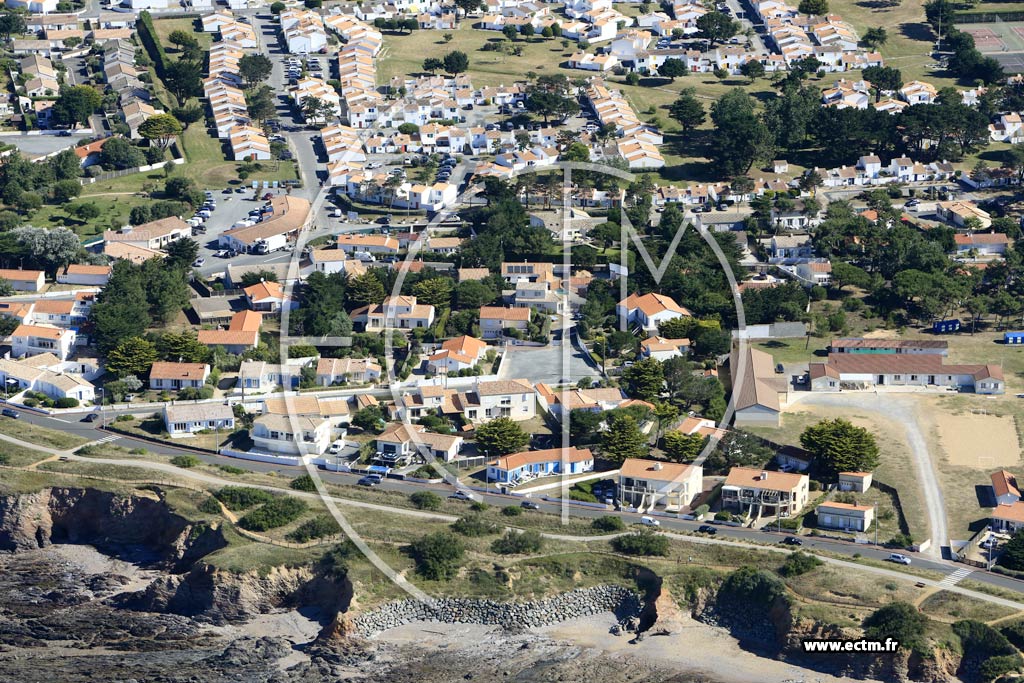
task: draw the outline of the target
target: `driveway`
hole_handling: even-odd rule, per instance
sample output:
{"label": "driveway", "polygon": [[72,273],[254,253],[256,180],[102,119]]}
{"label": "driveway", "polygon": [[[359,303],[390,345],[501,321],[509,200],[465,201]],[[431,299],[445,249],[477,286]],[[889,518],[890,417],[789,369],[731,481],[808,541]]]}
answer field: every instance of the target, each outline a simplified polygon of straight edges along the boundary
{"label": "driveway", "polygon": [[906,439],[922,489],[928,518],[931,544],[925,554],[938,558],[942,556],[942,550],[949,542],[944,496],[938,480],[933,458],[928,449],[927,442],[916,420],[916,415],[910,402],[916,399],[910,396],[888,395],[884,393],[866,392],[831,393],[823,394],[804,392],[799,395],[797,406],[803,404],[849,408],[878,413],[903,425]]}
{"label": "driveway", "polygon": [[511,379],[527,379],[534,383],[542,382],[550,384],[560,383],[563,378],[574,384],[584,377],[598,378],[600,374],[598,370],[590,366],[581,352],[571,344],[568,348],[569,352],[568,362],[563,356],[564,350],[561,345],[550,345],[538,348],[518,347],[507,347],[507,353],[500,370],[501,377]]}

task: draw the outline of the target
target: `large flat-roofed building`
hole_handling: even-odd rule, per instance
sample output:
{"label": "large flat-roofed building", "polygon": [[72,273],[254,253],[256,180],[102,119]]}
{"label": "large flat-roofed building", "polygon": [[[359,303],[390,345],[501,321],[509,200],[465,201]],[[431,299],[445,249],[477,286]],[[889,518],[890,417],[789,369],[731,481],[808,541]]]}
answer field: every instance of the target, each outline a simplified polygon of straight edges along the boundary
{"label": "large flat-roofed building", "polygon": [[944,356],[948,355],[948,342],[940,340],[910,340],[888,339],[846,338],[832,339],[828,349],[830,353],[844,354],[928,354]]}

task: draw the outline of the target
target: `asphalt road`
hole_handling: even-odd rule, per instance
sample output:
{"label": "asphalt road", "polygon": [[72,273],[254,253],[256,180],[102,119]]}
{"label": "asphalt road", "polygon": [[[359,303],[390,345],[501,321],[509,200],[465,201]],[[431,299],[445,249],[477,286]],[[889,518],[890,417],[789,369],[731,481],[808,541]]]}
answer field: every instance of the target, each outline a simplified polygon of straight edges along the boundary
{"label": "asphalt road", "polygon": [[[196,452],[183,448],[119,436],[108,442],[127,448],[143,447],[153,452],[166,455],[192,454],[205,462],[216,465],[230,465],[256,472],[277,472],[286,477],[299,476],[305,468],[282,466]],[[81,415],[64,418],[51,417],[28,411],[21,411],[22,419],[33,424],[74,434],[90,440],[104,439],[114,435],[98,430],[99,423],[84,423]],[[866,558],[883,561],[889,557],[891,551],[870,545],[803,537],[803,549],[849,557],[856,555]],[[764,544],[778,544],[789,534],[743,528],[718,526],[715,537]],[[1005,576],[976,569],[963,578],[1014,592],[1024,593],[1024,582]],[[427,489],[447,496],[454,490],[449,484],[425,484],[387,479],[379,487],[384,490],[408,494]],[[968,567],[961,564],[909,553],[913,561],[913,567],[933,571],[947,577]],[[574,517],[593,518],[609,515],[619,516],[628,523],[638,523],[640,515],[574,505],[568,505],[569,513]],[[474,495],[482,501],[495,506],[518,505],[523,498],[494,491]],[[660,517],[661,527],[667,530],[683,532],[696,532],[701,523],[680,519]],[[347,473],[321,471],[320,476],[327,482],[344,485],[355,485],[361,476]],[[535,498],[542,513],[562,514],[562,505],[559,501],[548,502]],[[121,411],[105,411],[108,420]],[[893,569],[900,570],[901,566],[893,564]]]}

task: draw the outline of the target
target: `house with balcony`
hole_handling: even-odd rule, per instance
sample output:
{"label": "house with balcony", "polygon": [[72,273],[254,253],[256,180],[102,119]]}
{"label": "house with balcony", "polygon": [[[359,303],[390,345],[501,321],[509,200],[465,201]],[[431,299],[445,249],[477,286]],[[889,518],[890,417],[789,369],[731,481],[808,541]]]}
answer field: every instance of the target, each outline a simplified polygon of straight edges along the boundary
{"label": "house with balcony", "polygon": [[634,405],[641,405],[653,410],[655,406],[647,402],[627,397],[621,389],[612,387],[603,388],[595,387],[584,389],[572,387],[557,391],[544,383],[537,383],[536,393],[540,406],[558,420],[562,420],[574,410],[585,410],[591,412],[601,412]]}
{"label": "house with balcony", "polygon": [[809,489],[809,477],[805,474],[790,473],[762,470],[755,468],[734,467],[730,471],[723,485],[721,499],[723,509],[729,509],[756,519],[763,517],[790,517],[795,515],[808,503]]}
{"label": "house with balcony", "polygon": [[175,391],[187,388],[201,389],[210,375],[210,365],[202,363],[186,363],[157,361],[151,367],[149,377],[149,385],[150,389],[159,391],[164,390],[170,390]]}
{"label": "house with balcony", "polygon": [[0,386],[15,393],[27,390],[43,393],[53,399],[73,398],[82,403],[95,400],[95,386],[85,378],[83,374],[66,370],[66,365],[52,354],[42,354],[18,360],[9,360],[0,358]]}
{"label": "house with balcony", "polygon": [[366,332],[380,332],[386,329],[407,330],[430,327],[433,323],[435,318],[435,310],[432,305],[418,304],[415,296],[390,296],[381,304],[375,304],[357,309],[352,312],[352,318],[353,322],[362,324]]}
{"label": "house with balcony", "polygon": [[516,421],[530,420],[536,416],[536,397],[533,385],[524,379],[507,380],[478,381],[473,389],[463,392],[457,392],[452,398],[452,404],[455,412],[459,413],[465,421],[475,424],[481,424],[500,417],[506,417]]}
{"label": "house with balcony", "polygon": [[320,455],[326,452],[332,441],[332,430],[330,420],[317,416],[295,415],[284,415],[272,413],[266,413],[255,418],[250,434],[254,444],[254,450],[301,457],[308,455]]}
{"label": "house with balcony", "polygon": [[669,359],[686,355],[690,348],[691,344],[689,339],[683,338],[675,339],[663,337],[656,335],[642,340],[640,344],[640,356],[643,358],[653,358],[660,361],[664,361]]}
{"label": "house with balcony", "polygon": [[434,374],[455,374],[463,370],[471,369],[481,360],[485,357],[488,346],[486,342],[467,335],[444,341],[437,352],[429,356],[427,362],[427,372]]}
{"label": "house with balcony", "polygon": [[667,512],[679,512],[688,508],[696,496],[702,491],[703,471],[700,465],[685,464],[638,458],[627,458],[621,465],[618,477],[618,497],[621,504],[642,511],[648,511],[660,508]]}
{"label": "house with balcony", "polygon": [[202,431],[232,431],[235,427],[235,417],[232,407],[223,403],[188,403],[165,406],[164,411],[165,428],[171,437],[189,436]]}
{"label": "house with balcony", "polygon": [[298,389],[302,367],[312,361],[308,359],[289,359],[286,363],[277,364],[260,361],[246,360],[241,363],[238,374],[237,387],[247,393],[263,393],[275,391],[280,387],[286,390]]}
{"label": "house with balcony", "polygon": [[594,456],[590,450],[570,447],[566,449],[556,448],[537,451],[525,451],[501,457],[487,464],[486,480],[514,486],[536,478],[554,475],[571,475],[594,471]]}
{"label": "house with balcony", "polygon": [[11,336],[12,355],[15,359],[47,353],[51,353],[63,361],[68,359],[74,348],[77,336],[74,330],[45,325],[21,324],[14,331]]}
{"label": "house with balcony", "polygon": [[464,442],[462,436],[439,434],[428,432],[424,426],[392,423],[376,438],[376,454],[372,461],[376,464],[388,467],[396,467],[410,464],[417,457],[424,457],[427,453],[442,462],[449,462],[455,459]]}

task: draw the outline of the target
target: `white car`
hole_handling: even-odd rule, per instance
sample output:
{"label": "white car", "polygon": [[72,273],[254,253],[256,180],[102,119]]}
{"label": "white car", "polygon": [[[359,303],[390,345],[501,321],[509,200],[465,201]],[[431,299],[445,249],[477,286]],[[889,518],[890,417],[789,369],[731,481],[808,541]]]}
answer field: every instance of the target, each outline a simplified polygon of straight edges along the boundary
{"label": "white car", "polygon": [[911,565],[911,558],[905,555],[898,553],[893,553],[888,556],[888,561],[904,565]]}
{"label": "white car", "polygon": [[207,260],[203,257],[199,257],[193,262],[192,266],[195,268],[199,268],[203,266]]}
{"label": "white car", "polygon": [[646,516],[642,516],[640,519],[640,524],[651,527],[660,527],[660,521],[652,517]]}
{"label": "white car", "polygon": [[343,440],[335,440],[331,445],[327,451],[331,454],[336,454],[340,453],[343,448],[345,444]]}

